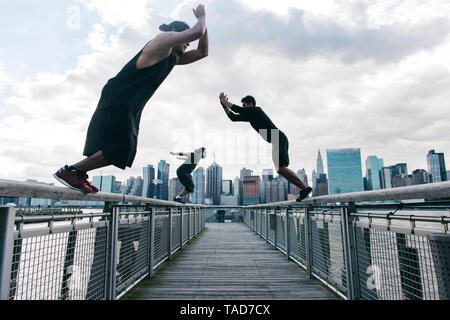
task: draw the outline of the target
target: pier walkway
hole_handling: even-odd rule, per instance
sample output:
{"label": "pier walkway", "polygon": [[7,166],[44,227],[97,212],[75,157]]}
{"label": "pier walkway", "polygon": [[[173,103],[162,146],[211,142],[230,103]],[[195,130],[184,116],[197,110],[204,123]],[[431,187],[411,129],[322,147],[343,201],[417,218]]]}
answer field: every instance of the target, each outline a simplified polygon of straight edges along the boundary
{"label": "pier walkway", "polygon": [[243,223],[209,223],[199,236],[181,251],[177,252],[176,257],[171,263],[166,263],[152,278],[144,280],[121,299],[148,300],[153,299],[176,300],[188,299],[201,300],[213,299],[218,300],[234,299],[243,300],[262,300],[269,299],[277,300],[340,299],[317,280],[310,279],[302,268],[267,243]]}

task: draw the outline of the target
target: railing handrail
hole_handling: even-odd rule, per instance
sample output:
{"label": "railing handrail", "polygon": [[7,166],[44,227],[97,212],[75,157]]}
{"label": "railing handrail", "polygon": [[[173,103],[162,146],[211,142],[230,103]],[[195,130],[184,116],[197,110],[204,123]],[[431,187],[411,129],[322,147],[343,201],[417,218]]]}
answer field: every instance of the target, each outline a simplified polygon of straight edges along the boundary
{"label": "railing handrail", "polygon": [[[100,192],[96,194],[86,194],[67,188],[62,187],[0,179],[0,196],[5,197],[35,198],[42,199],[65,200],[98,201],[117,202],[146,203],[158,206],[180,206],[201,207],[206,208],[211,206],[207,206],[196,204],[182,204],[175,202],[128,195]],[[433,198],[450,197],[450,181],[386,189],[321,196],[315,197],[298,202],[294,200],[256,205],[240,206],[235,206],[249,208],[282,206],[307,205],[313,205],[333,203],[341,203],[375,201],[403,200]],[[225,206],[222,208],[229,207],[235,207],[233,206]],[[214,207],[220,208],[220,206],[213,206]]]}
{"label": "railing handrail", "polygon": [[173,206],[206,207],[198,204],[182,204],[177,202],[154,199],[150,198],[126,195],[120,194],[99,192],[95,194],[83,194],[82,192],[63,187],[46,185],[27,182],[21,182],[10,180],[0,179],[0,197],[27,198],[45,199],[58,200],[68,200],[91,201],[118,202],[140,203],[149,204],[156,206]]}
{"label": "railing handrail", "polygon": [[272,203],[246,206],[249,208],[281,206],[308,205],[315,205],[333,203],[365,202],[376,201],[385,201],[423,199],[450,197],[450,181],[443,182],[440,182],[418,185],[368,191],[357,192],[337,194],[313,197],[299,202],[294,200]]}

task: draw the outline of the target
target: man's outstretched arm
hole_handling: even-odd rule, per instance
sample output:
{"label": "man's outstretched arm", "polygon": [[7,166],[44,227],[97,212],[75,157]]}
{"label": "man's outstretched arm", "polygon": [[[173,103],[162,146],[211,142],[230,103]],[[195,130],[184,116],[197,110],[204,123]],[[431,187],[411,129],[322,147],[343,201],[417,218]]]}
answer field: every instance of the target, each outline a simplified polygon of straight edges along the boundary
{"label": "man's outstretched arm", "polygon": [[209,44],[208,36],[208,32],[206,28],[204,35],[199,39],[199,41],[197,49],[186,52],[183,54],[177,63],[179,65],[183,65],[192,63],[208,56]]}
{"label": "man's outstretched arm", "polygon": [[233,106],[233,104],[229,102],[227,96],[222,92],[219,96],[220,102],[225,112],[230,120],[234,122],[237,121],[248,121],[246,117],[245,118],[242,114],[236,113],[238,114],[233,113],[231,109]]}

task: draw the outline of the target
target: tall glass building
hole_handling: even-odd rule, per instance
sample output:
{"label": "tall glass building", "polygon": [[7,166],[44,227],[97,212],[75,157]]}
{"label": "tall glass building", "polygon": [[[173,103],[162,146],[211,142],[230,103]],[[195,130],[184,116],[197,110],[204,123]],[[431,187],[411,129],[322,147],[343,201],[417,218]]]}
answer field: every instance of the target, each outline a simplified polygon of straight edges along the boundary
{"label": "tall glass building", "polygon": [[145,167],[143,167],[143,184],[142,197],[154,198],[154,186],[153,182],[155,177],[155,171],[153,165],[148,165]]}
{"label": "tall glass building", "polygon": [[367,157],[366,162],[366,172],[367,186],[367,190],[375,190],[382,189],[381,176],[381,170],[384,166],[384,162],[382,158],[377,158],[377,156],[372,155]]}
{"label": "tall glass building", "polygon": [[327,149],[328,184],[328,194],[338,194],[342,193],[364,191],[361,162],[360,148],[346,148],[344,149]]}
{"label": "tall glass building", "polygon": [[213,161],[213,164],[207,168],[207,173],[206,180],[207,184],[206,187],[206,197],[212,199],[214,205],[220,205],[220,196],[222,192],[222,167]]}
{"label": "tall glass building", "polygon": [[428,171],[431,175],[432,182],[436,182],[447,181],[447,175],[444,156],[444,153],[436,153],[435,150],[430,150],[428,154],[427,155],[427,159]]}
{"label": "tall glass building", "polygon": [[155,184],[155,195],[157,199],[166,200],[168,200],[169,175],[170,165],[165,160],[161,160],[158,164],[157,179],[154,180]]}
{"label": "tall glass building", "polygon": [[116,183],[115,176],[110,175],[108,176],[93,176],[92,184],[99,189],[100,192],[105,192],[112,193],[116,192],[116,187],[115,189]]}
{"label": "tall glass building", "polygon": [[203,204],[205,200],[205,171],[202,167],[198,167],[193,173],[194,191],[192,195],[192,203],[197,204]]}

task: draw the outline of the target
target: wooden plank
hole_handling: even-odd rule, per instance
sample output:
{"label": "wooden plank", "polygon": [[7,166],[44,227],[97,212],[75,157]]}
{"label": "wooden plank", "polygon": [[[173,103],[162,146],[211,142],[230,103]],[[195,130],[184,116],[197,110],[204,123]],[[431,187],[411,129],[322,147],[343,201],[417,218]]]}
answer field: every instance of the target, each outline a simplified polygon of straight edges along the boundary
{"label": "wooden plank", "polygon": [[177,300],[182,299],[193,300],[197,299],[204,300],[260,300],[341,299],[318,281],[308,278],[306,272],[294,262],[287,260],[285,256],[266,242],[242,223],[234,223],[216,224],[212,223],[206,225],[206,229],[196,238],[175,254],[173,260],[162,265],[153,278],[144,280],[121,299],[128,300]]}

